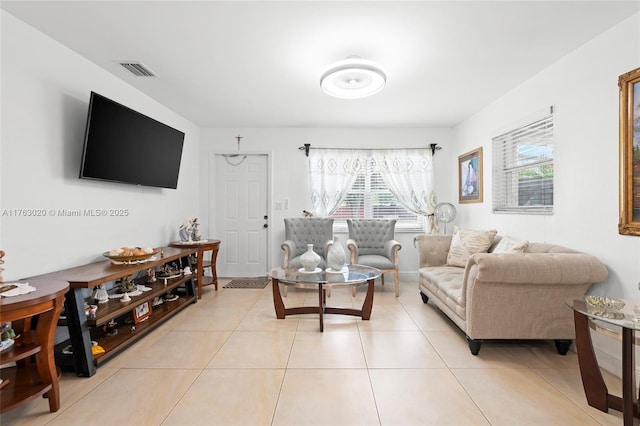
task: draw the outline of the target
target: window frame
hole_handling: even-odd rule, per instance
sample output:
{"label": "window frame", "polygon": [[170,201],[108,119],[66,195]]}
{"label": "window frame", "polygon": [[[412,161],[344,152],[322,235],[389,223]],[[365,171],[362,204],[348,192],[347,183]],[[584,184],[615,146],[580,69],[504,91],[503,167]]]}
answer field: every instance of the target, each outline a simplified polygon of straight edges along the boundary
{"label": "window frame", "polygon": [[[553,106],[548,111],[502,134],[492,138],[492,212],[499,214],[533,214],[552,215],[554,208],[555,179],[554,164],[554,139],[555,135]],[[520,198],[524,189],[533,189],[532,194],[543,200],[539,203],[528,205],[521,204]],[[523,183],[522,174],[528,171],[539,176],[541,180],[537,183]],[[540,151],[537,155],[530,156],[531,161],[521,163],[524,156],[522,149],[525,145],[532,151]]]}

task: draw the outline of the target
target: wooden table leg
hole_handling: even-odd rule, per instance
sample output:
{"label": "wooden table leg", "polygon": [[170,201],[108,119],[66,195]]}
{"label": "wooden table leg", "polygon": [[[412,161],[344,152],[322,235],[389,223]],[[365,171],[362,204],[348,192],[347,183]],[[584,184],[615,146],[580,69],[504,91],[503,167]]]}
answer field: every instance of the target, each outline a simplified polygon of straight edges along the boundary
{"label": "wooden table leg", "polygon": [[279,288],[279,282],[276,278],[272,278],[272,289],[274,305],[276,315],[277,319],[285,319],[285,309],[281,294]]}
{"label": "wooden table leg", "polygon": [[629,328],[622,328],[622,378],[623,382],[622,391],[623,413],[624,426],[633,426],[634,422],[634,412],[637,405],[635,379],[635,363],[634,338],[634,331]]}
{"label": "wooden table leg", "polygon": [[321,282],[319,285],[318,283],[319,294],[319,298],[318,311],[319,315],[320,331],[323,332],[323,315],[325,306],[324,291],[325,291]]}
{"label": "wooden table leg", "polygon": [[204,250],[200,247],[197,251],[197,277],[198,299],[202,299],[202,292],[204,275],[203,266],[203,260]]}
{"label": "wooden table leg", "polygon": [[51,388],[46,394],[48,399],[50,412],[55,412],[59,410],[60,406],[60,399],[58,375],[53,352],[55,332],[57,321],[63,306],[63,300],[61,298],[54,300],[54,308],[40,315],[36,331],[36,343],[42,346],[42,350],[36,354],[36,366],[43,384],[51,384]]}
{"label": "wooden table leg", "polygon": [[604,412],[608,412],[608,391],[600,370],[593,348],[589,325],[589,320],[587,316],[574,309],[574,316],[576,336],[576,346],[580,370],[585,394],[589,405]]}
{"label": "wooden table leg", "polygon": [[216,269],[217,258],[219,247],[219,245],[215,245],[212,251],[211,258],[211,268],[212,278],[215,288],[216,292],[218,289],[217,268]]}
{"label": "wooden table leg", "polygon": [[370,320],[373,305],[374,289],[374,280],[368,280],[368,285],[367,292],[362,308],[362,320]]}

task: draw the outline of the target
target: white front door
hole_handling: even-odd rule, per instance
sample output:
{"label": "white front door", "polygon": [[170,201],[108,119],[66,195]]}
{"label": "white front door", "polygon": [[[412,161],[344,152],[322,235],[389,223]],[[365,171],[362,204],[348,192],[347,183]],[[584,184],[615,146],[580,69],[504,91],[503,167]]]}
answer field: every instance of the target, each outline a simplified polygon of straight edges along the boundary
{"label": "white front door", "polygon": [[217,274],[221,277],[250,277],[263,276],[267,274],[268,214],[268,159],[267,155],[246,155],[242,154],[235,156],[216,154],[213,166],[212,196],[210,200],[211,223],[215,224],[215,228],[221,242],[217,260]]}

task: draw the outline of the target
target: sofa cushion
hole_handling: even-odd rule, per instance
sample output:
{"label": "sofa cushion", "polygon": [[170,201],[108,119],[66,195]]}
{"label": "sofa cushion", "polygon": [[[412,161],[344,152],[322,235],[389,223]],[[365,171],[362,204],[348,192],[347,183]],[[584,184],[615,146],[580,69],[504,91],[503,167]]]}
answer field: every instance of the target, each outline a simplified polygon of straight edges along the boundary
{"label": "sofa cushion", "polygon": [[464,313],[459,311],[465,307],[465,300],[462,290],[462,286],[464,270],[458,267],[441,266],[439,267],[425,267],[419,269],[420,281],[425,286],[437,297],[454,311],[464,318]]}
{"label": "sofa cushion", "polygon": [[492,251],[492,253],[520,253],[525,252],[529,244],[529,242],[525,240],[525,241],[516,240],[508,236],[504,236]]}
{"label": "sofa cushion", "polygon": [[471,255],[477,253],[482,253],[486,252],[492,243],[497,231],[495,230],[482,231],[465,229],[455,226],[453,235],[447,258],[447,265],[452,266],[465,267],[468,260]]}

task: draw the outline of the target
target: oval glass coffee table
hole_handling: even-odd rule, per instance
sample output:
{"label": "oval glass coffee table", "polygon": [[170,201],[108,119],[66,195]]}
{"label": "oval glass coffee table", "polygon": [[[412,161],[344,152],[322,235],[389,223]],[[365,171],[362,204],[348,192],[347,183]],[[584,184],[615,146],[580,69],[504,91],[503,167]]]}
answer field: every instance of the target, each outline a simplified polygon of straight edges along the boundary
{"label": "oval glass coffee table", "polygon": [[[270,271],[268,276],[272,279],[273,299],[277,319],[284,319],[287,315],[306,314],[319,314],[320,332],[324,330],[323,321],[324,314],[335,314],[357,316],[369,321],[373,305],[374,287],[374,280],[380,276],[381,272],[375,268],[359,265],[349,265],[344,267],[342,272],[329,272],[319,269],[315,272],[311,273],[305,271],[301,272],[298,268],[276,268]],[[368,284],[367,292],[361,309],[333,307],[326,306],[326,287],[363,285]],[[285,308],[280,290],[279,284],[296,287],[318,287],[318,306],[308,306]]]}

